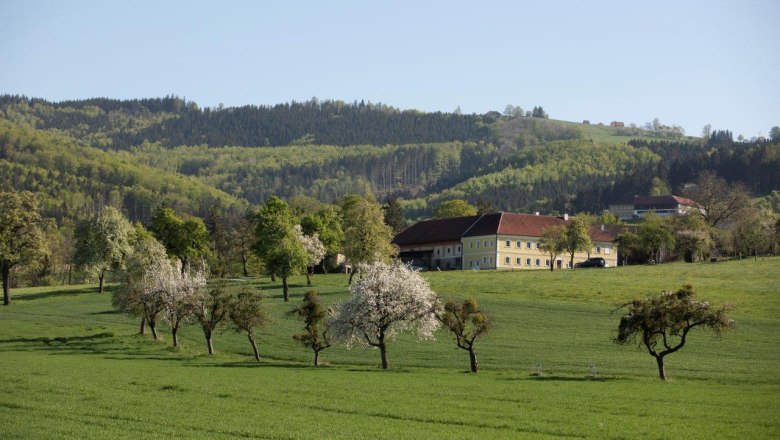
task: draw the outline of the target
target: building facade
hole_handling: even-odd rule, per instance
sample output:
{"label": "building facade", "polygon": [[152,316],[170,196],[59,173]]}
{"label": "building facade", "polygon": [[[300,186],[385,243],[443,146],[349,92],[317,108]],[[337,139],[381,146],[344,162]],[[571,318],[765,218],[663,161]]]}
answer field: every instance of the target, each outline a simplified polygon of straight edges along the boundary
{"label": "building facade", "polygon": [[[550,227],[567,225],[570,219],[558,217],[500,212],[492,214],[420,222],[399,234],[394,241],[400,248],[400,259],[421,268],[437,270],[454,269],[474,270],[487,269],[549,269],[551,264],[558,268],[568,268],[570,260],[568,255],[561,255],[551,262],[550,255],[541,249],[541,237],[544,230]],[[597,225],[589,231],[594,247],[588,252],[575,253],[574,264],[590,257],[601,257],[605,259],[607,266],[617,266],[617,249],[613,243],[621,227],[613,225]]]}
{"label": "building facade", "polygon": [[665,196],[635,196],[629,199],[614,204],[610,204],[608,208],[609,212],[615,215],[620,219],[624,221],[638,220],[644,217],[648,212],[652,211],[661,217],[680,215],[686,215],[692,213],[704,213],[703,209],[699,204],[692,200],[677,196],[667,195]]}

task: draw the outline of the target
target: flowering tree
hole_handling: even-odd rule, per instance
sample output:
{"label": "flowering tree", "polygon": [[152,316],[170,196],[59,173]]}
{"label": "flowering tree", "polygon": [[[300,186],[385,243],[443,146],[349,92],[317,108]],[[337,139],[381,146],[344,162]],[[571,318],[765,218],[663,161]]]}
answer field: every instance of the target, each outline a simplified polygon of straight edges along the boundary
{"label": "flowering tree", "polygon": [[713,309],[708,302],[696,300],[692,286],[688,284],[675,292],[662,292],[659,296],[634,300],[621,306],[628,309],[628,313],[621,318],[617,335],[613,340],[618,344],[626,344],[638,340],[656,360],[660,379],[667,380],[664,364],[664,357],[679,350],[685,345],[688,334],[693,328],[701,326],[711,329],[718,337],[722,330],[733,328],[734,322],[725,313],[732,308],[728,304],[718,309]]}
{"label": "flowering tree", "polygon": [[331,326],[334,337],[343,341],[349,346],[354,343],[379,348],[383,370],[388,368],[386,345],[388,341],[392,341],[399,332],[409,329],[415,329],[421,339],[432,339],[434,330],[440,325],[436,317],[436,311],[440,306],[438,299],[425,280],[416,272],[399,262],[390,263],[375,262],[361,265],[359,269],[361,274],[358,282],[349,286],[352,297],[340,306]]}
{"label": "flowering tree", "polygon": [[161,285],[167,285],[167,289],[162,292],[164,304],[164,316],[170,325],[174,347],[178,346],[177,334],[181,324],[194,314],[200,304],[200,299],[206,288],[206,272],[205,267],[199,268],[191,273],[186,271],[182,273],[180,263],[170,264],[165,268],[160,270],[159,274],[166,279],[161,280]]}
{"label": "flowering tree", "polygon": [[319,352],[331,346],[331,338],[329,332],[329,325],[328,318],[332,315],[332,310],[325,308],[318,294],[315,290],[309,290],[304,297],[303,304],[289,311],[288,314],[294,315],[305,322],[305,333],[296,334],[292,337],[303,345],[312,349],[314,353],[314,366],[319,366]]}
{"label": "flowering tree", "polygon": [[[148,267],[158,264],[168,259],[165,247],[139,224],[135,228],[131,242],[132,251],[125,262],[125,270],[120,273],[120,285],[112,294],[112,303],[119,311],[141,318],[140,333],[145,334],[146,312],[158,308],[151,303],[158,302],[162,305],[162,301],[154,301],[144,290],[143,278]],[[145,305],[145,301],[151,301],[150,303]]]}
{"label": "flowering tree", "polygon": [[325,246],[324,245],[316,232],[311,235],[306,235],[303,233],[301,225],[295,225],[295,231],[296,237],[303,246],[309,257],[306,273],[307,279],[307,285],[311,285],[310,273],[311,273],[314,266],[318,264],[324,259],[326,252]]}
{"label": "flowering tree", "polygon": [[10,287],[10,272],[13,267],[38,261],[48,254],[42,228],[43,222],[38,209],[38,199],[33,193],[27,192],[18,193],[14,192],[0,192],[0,275],[2,279],[3,295],[3,304],[8,306],[11,302]]}
{"label": "flowering tree", "polygon": [[488,318],[484,311],[480,310],[476,301],[472,299],[468,299],[461,304],[458,304],[452,300],[447,301],[442,312],[438,314],[438,318],[446,328],[454,334],[456,345],[460,348],[469,352],[470,364],[471,371],[475,373],[478,371],[478,367],[476,355],[474,349],[474,344],[478,338],[490,331],[492,324]]}

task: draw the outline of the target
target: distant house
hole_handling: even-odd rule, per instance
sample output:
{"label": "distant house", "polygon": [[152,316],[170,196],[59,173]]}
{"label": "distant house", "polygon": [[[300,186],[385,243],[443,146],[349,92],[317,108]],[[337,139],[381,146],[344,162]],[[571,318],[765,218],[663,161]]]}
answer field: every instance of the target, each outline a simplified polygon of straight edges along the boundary
{"label": "distant house", "polygon": [[588,120],[584,120],[583,119],[582,124],[587,125],[591,124],[590,123],[590,121]]}
{"label": "distant house", "polygon": [[703,209],[699,204],[692,200],[674,195],[668,195],[664,196],[635,196],[629,199],[613,204],[609,204],[608,211],[622,220],[637,220],[643,218],[648,212],[653,211],[658,215],[663,217],[677,215],[686,215],[693,212],[704,213]]}
{"label": "distant house", "polygon": [[[422,269],[463,269],[467,270],[490,269],[549,269],[551,263],[558,268],[567,267],[569,260],[564,254],[551,262],[548,254],[540,249],[542,232],[549,227],[566,225],[570,220],[568,216],[560,217],[500,212],[498,213],[418,222],[396,236],[393,242],[400,248],[400,259]],[[593,245],[589,255],[603,257],[609,266],[617,266],[617,250],[614,241],[622,227],[613,225],[598,225],[589,230]],[[589,258],[587,252],[575,254],[575,263]]]}
{"label": "distant house", "polygon": [[625,126],[624,122],[620,121],[612,121],[610,124],[611,127],[623,127]]}

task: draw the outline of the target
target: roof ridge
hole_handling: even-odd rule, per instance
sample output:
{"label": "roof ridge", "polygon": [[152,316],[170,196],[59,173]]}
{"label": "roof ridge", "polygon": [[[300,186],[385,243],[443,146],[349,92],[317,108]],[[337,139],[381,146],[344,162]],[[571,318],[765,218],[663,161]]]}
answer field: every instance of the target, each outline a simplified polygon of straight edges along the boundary
{"label": "roof ridge", "polygon": [[502,224],[503,220],[503,216],[504,212],[503,211],[499,211],[499,220],[498,225],[496,231],[496,235],[500,234]]}
{"label": "roof ridge", "polygon": [[461,238],[466,235],[466,233],[472,229],[485,215],[486,214],[481,214],[467,229],[461,234]]}

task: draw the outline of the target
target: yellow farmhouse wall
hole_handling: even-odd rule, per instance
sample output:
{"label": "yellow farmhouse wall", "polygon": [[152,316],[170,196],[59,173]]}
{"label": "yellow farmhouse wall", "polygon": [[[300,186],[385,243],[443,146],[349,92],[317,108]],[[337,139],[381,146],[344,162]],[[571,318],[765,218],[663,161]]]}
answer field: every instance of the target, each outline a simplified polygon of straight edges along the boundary
{"label": "yellow farmhouse wall", "polygon": [[[466,237],[462,239],[463,258],[462,262],[464,270],[493,269],[549,269],[549,264],[555,264],[556,268],[568,268],[569,254],[558,256],[555,262],[550,262],[549,254],[540,250],[540,237],[497,235],[486,235],[484,236]],[[617,264],[617,250],[614,243],[595,241],[591,253],[591,257],[601,257],[605,259],[607,266],[614,268]],[[589,255],[585,252],[575,253],[574,264],[586,260]]]}

